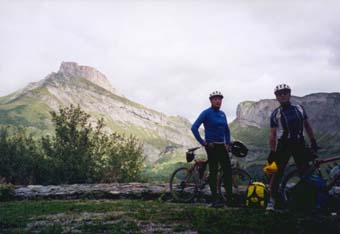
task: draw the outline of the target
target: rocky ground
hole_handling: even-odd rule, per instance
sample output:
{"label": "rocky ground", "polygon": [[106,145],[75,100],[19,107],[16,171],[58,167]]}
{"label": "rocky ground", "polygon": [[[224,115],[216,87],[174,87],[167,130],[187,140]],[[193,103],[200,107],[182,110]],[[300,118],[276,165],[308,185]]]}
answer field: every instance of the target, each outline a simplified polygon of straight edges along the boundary
{"label": "rocky ground", "polygon": [[60,200],[77,199],[124,199],[122,198],[131,199],[141,199],[148,200],[160,198],[166,199],[170,199],[169,186],[168,184],[131,183],[112,183],[110,184],[84,184],[62,185],[54,186],[56,185],[49,185],[47,186],[39,185],[17,186],[14,191],[14,196],[16,200],[31,199],[33,200],[38,199],[56,199]]}

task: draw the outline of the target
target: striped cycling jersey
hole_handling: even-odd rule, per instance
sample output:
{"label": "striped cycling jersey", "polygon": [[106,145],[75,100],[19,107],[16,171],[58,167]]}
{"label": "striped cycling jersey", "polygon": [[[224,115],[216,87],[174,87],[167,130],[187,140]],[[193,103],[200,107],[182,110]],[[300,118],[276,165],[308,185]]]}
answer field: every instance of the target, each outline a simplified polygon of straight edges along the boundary
{"label": "striped cycling jersey", "polygon": [[294,140],[303,139],[303,132],[304,120],[307,120],[307,115],[303,107],[300,105],[287,104],[289,105],[281,106],[275,109],[271,115],[270,122],[270,128],[277,128],[277,139],[285,140],[288,139]]}

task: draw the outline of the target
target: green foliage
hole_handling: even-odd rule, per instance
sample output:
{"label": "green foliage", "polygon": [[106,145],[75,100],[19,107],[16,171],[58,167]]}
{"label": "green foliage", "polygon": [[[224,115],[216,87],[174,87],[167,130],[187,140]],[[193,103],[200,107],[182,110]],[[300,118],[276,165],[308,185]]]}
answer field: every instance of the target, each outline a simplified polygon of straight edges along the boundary
{"label": "green foliage", "polygon": [[[94,128],[91,123],[90,115],[81,110],[79,106],[75,107],[71,105],[70,107],[60,108],[58,112],[51,111],[52,121],[55,127],[55,133],[53,136],[47,135],[38,140],[33,139],[31,135],[27,136],[25,130],[16,130],[5,128],[0,129],[0,176],[15,184],[30,184],[34,183],[45,184],[50,183],[54,184],[65,183],[118,182],[126,182],[139,180],[144,160],[142,148],[142,144],[133,136],[126,137],[117,133],[113,133],[109,135],[104,130],[105,126],[102,119],[97,121]],[[11,130],[15,134],[8,134]]]}
{"label": "green foliage", "polygon": [[113,133],[108,136],[104,131],[104,124],[102,119],[97,122],[95,128],[90,124],[90,115],[81,110],[79,106],[75,107],[71,105],[69,108],[60,108],[58,113],[52,111],[52,121],[55,125],[55,136],[42,138],[42,143],[44,151],[53,162],[53,169],[59,180],[51,182],[76,183],[101,181],[110,182],[116,181],[124,182],[137,180],[143,165],[144,158],[142,154],[142,146],[136,138],[132,136],[126,137],[117,133]]}
{"label": "green foliage", "polygon": [[43,165],[42,161],[43,161],[42,155],[39,152],[39,147],[36,141],[31,136],[27,136],[26,132],[22,129],[17,130],[14,134],[10,135],[8,133],[12,130],[8,128],[1,128],[0,131],[0,177],[4,178],[8,181],[14,184],[23,184],[36,183],[39,176],[36,175],[41,174],[39,170]]}
{"label": "green foliage", "polygon": [[12,184],[8,183],[5,182],[5,180],[0,178],[0,202],[2,201],[6,201],[11,200],[11,199],[13,196],[14,186]]}

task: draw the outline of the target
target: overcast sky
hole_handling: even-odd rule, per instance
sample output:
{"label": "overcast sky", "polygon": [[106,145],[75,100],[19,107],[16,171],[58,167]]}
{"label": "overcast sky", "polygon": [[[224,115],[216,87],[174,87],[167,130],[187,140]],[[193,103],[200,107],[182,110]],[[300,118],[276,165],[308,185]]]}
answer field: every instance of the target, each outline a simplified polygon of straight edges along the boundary
{"label": "overcast sky", "polygon": [[50,73],[58,70],[62,61],[73,61],[79,64],[94,67],[106,75],[114,87],[130,99],[147,106],[170,115],[181,115],[193,121],[203,109],[209,106],[208,95],[215,90],[221,90],[225,96],[223,107],[230,121],[235,117],[237,104],[242,101],[273,98],[273,88],[280,83],[287,83],[292,87],[294,95],[302,96],[315,92],[340,92],[340,1],[287,1],[258,1],[254,0],[242,1],[156,0],[152,1],[106,0],[53,0],[47,1],[39,0],[0,0],[0,96],[4,96],[25,86],[29,83],[41,80]]}

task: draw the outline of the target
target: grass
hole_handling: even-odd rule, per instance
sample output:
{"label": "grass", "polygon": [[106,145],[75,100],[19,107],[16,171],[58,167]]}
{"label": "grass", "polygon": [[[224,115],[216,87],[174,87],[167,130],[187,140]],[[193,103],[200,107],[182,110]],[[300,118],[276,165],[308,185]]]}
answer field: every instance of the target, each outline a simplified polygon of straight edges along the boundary
{"label": "grass", "polygon": [[267,213],[263,210],[247,209],[213,209],[201,204],[183,204],[152,201],[120,200],[113,201],[103,200],[77,200],[75,201],[16,201],[0,203],[0,233],[57,233],[68,232],[93,233],[173,233],[190,231],[200,233],[228,233],[232,234],[281,233],[292,233],[311,234],[322,233],[333,234],[340,232],[340,216],[317,215],[308,216],[304,214],[288,213]]}

